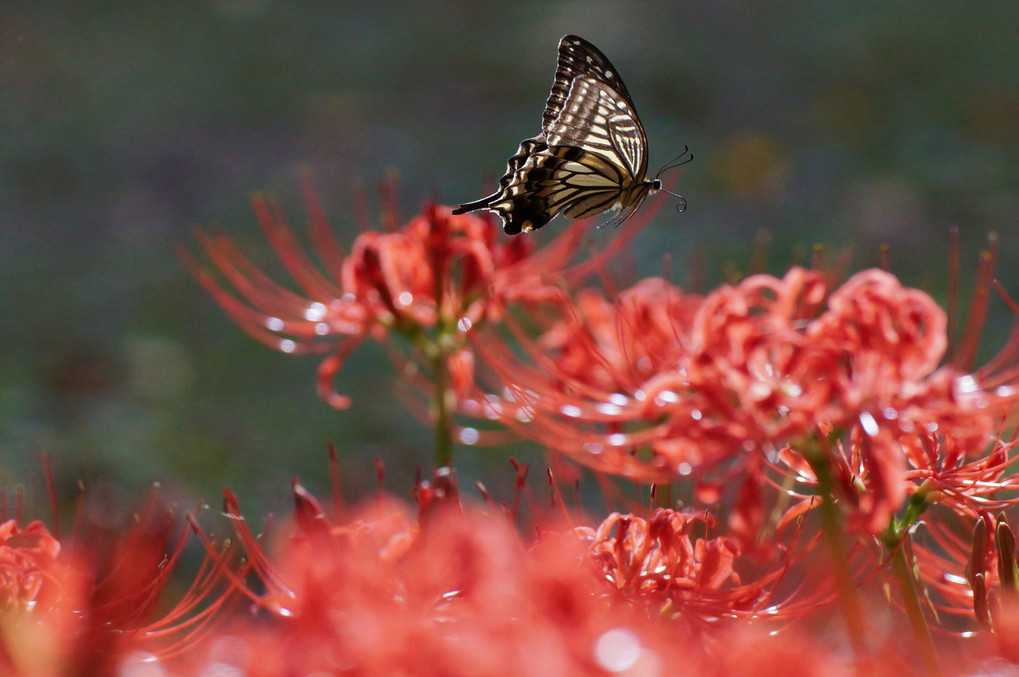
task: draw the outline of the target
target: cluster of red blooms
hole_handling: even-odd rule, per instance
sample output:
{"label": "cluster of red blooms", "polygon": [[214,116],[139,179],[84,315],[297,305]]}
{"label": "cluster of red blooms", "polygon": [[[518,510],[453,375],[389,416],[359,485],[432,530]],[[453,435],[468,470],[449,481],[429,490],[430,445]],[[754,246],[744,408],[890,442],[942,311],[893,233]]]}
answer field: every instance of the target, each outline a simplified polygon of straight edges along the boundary
{"label": "cluster of red blooms", "polygon": [[263,274],[222,234],[197,233],[202,248],[225,280],[235,288],[233,293],[185,253],[185,260],[200,283],[245,331],[272,347],[291,354],[330,353],[319,371],[319,392],[328,403],[341,410],[350,406],[350,399],[334,391],[332,382],[348,355],[369,336],[394,348],[394,359],[402,365],[405,360],[387,340],[392,332],[408,339],[410,358],[434,378],[437,370],[452,376],[452,389],[462,400],[473,387],[473,352],[467,345],[467,334],[501,318],[507,299],[538,298],[551,283],[580,277],[618,250],[623,240],[583,264],[568,268],[578,249],[584,230],[577,225],[549,246],[535,253],[533,240],[525,238],[503,239],[489,221],[473,215],[452,216],[448,207],[431,206],[400,228],[392,205],[381,220],[387,230],[377,231],[366,220],[348,255],[334,236],[311,189],[306,191],[311,213],[309,235],[322,266],[305,253],[277,205],[259,197],[253,202],[258,219],[286,269],[305,295],[296,294]]}
{"label": "cluster of red blooms", "polygon": [[[833,441],[825,453],[851,496],[854,522],[875,533],[883,530],[918,483],[931,480],[954,501],[979,511],[982,497],[1009,489],[1015,481],[1001,477],[1012,445],[995,439],[995,433],[1019,403],[1019,370],[1013,360],[1019,334],[993,365],[972,373],[944,360],[947,343],[945,312],[925,293],[903,287],[893,275],[877,269],[859,273],[833,291],[820,271],[792,268],[783,279],[758,274],[702,297],[691,296],[659,279],[648,279],[619,294],[615,303],[587,289],[572,307],[560,300],[561,310],[528,353],[531,363],[517,358],[509,347],[495,342],[481,343],[487,361],[498,371],[527,422],[516,430],[601,471],[652,481],[691,475],[701,480],[722,467],[758,474],[762,463],[813,486],[807,455],[818,441]],[[980,476],[974,478],[969,460],[979,459]],[[996,458],[996,473],[987,469],[987,457]]]}
{"label": "cluster of red blooms", "polygon": [[[159,601],[187,541],[158,510],[149,509],[113,552],[79,529],[65,548],[41,525],[7,521],[0,532],[0,660],[5,674],[484,675],[797,675],[1010,674],[1019,662],[1019,560],[1006,513],[1019,498],[1012,427],[1019,409],[1019,333],[985,368],[969,369],[978,320],[949,355],[951,319],[931,298],[881,270],[865,270],[840,283],[824,271],[794,267],[781,278],[758,274],[699,296],[654,277],[615,294],[586,284],[650,216],[646,210],[579,263],[587,223],[576,224],[539,248],[530,237],[503,239],[491,221],[431,205],[401,228],[391,208],[380,232],[366,227],[346,254],[311,199],[311,260],[274,204],[258,199],[258,218],[300,293],[270,280],[220,234],[198,236],[213,270],[185,256],[195,277],[243,330],[284,353],[325,353],[318,385],[324,400],[341,409],[352,404],[333,387],[341,365],[367,337],[384,343],[420,397],[420,414],[436,431],[436,475],[414,488],[416,506],[380,495],[354,509],[339,504],[329,512],[295,482],[295,519],[266,538],[253,534],[229,491],[225,511],[234,528],[233,545],[220,545],[189,520],[206,555],[191,587],[171,606]],[[534,538],[524,538],[492,498],[473,506],[462,499],[451,464],[454,446],[502,439],[479,431],[498,423],[509,433],[541,442],[560,466],[565,457],[593,469],[617,512],[590,522],[535,511]],[[971,314],[978,319],[987,312],[993,257],[985,257]],[[633,481],[652,487],[640,500],[626,496]],[[49,643],[48,663],[24,648]]]}
{"label": "cluster of red blooms", "polygon": [[[233,599],[231,579],[221,563],[230,558],[230,548],[212,549],[202,565],[189,576],[190,584],[167,606],[164,591],[171,583],[191,537],[192,527],[175,517],[175,510],[162,504],[155,493],[141,510],[117,525],[115,516],[101,513],[109,506],[98,506],[87,493],[79,496],[74,532],[65,539],[58,538],[59,526],[55,521],[52,529],[36,520],[23,527],[20,515],[0,523],[0,674],[22,677],[56,677],[76,675],[129,675],[141,665],[152,664],[185,648],[227,609]],[[241,565],[231,571],[243,573]]]}

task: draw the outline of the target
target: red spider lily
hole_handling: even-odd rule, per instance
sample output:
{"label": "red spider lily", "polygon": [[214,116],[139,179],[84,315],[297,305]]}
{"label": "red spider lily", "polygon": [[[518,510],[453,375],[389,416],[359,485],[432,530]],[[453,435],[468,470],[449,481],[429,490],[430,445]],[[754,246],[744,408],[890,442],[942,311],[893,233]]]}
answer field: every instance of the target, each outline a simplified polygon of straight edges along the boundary
{"label": "red spider lily", "polygon": [[791,601],[774,604],[774,589],[793,562],[792,554],[778,563],[774,570],[743,585],[735,566],[741,550],[737,540],[724,536],[697,538],[694,531],[714,526],[714,518],[708,513],[686,513],[657,507],[647,519],[613,513],[594,530],[579,530],[590,539],[589,557],[613,590],[625,597],[650,607],[659,604],[662,611],[708,623],[737,618],[766,617],[772,620],[784,615],[802,615],[804,609],[821,605],[824,594],[817,594],[812,601],[797,600],[795,610],[785,614],[780,609]]}
{"label": "red spider lily", "polygon": [[[973,508],[986,500],[987,505],[1005,506],[1016,502],[1015,498],[993,499],[990,483],[978,482],[972,495],[953,496],[951,487],[944,494],[936,488],[938,482],[929,480],[917,485],[910,485],[911,494],[905,506],[881,534],[885,550],[858,544],[853,551],[852,562],[844,567],[846,574],[853,577],[854,585],[862,588],[866,581],[875,578],[891,585],[901,585],[890,562],[899,557],[908,564],[911,572],[910,593],[900,593],[893,603],[898,608],[912,604],[925,620],[942,632],[972,632],[989,619],[990,598],[998,585],[997,560],[992,539],[974,537],[974,524],[984,521],[994,522],[989,513],[976,514]],[[803,517],[804,513],[815,508],[819,502],[816,495],[804,497],[781,518],[783,522]],[[873,481],[862,475],[849,481],[853,491],[842,487],[839,494],[853,500],[856,492]],[[816,481],[805,474],[800,477],[809,483]],[[1006,483],[1001,492],[1010,489]]]}
{"label": "red spider lily", "polygon": [[[311,213],[310,240],[322,264],[318,266],[297,241],[279,206],[260,197],[254,200],[256,215],[280,259],[301,290],[300,295],[273,281],[237,250],[229,239],[219,234],[197,233],[202,249],[233,291],[185,254],[185,259],[195,276],[231,318],[247,332],[269,346],[288,353],[331,353],[319,369],[319,392],[334,408],[348,408],[350,399],[335,392],[331,383],[347,357],[369,335],[383,342],[391,331],[406,336],[430,363],[437,351],[451,362],[442,369],[452,373],[455,392],[463,398],[473,380],[472,357],[464,336],[471,328],[498,319],[507,300],[541,298],[553,283],[574,279],[594,271],[647,222],[646,218],[627,226],[597,257],[572,267],[568,266],[578,253],[586,223],[576,223],[535,255],[532,238],[501,238],[493,221],[473,215],[452,216],[448,207],[431,205],[400,228],[379,232],[365,225],[347,255],[332,233],[311,189],[306,192]],[[386,220],[395,224],[396,215],[389,213]]]}
{"label": "red spider lily", "polygon": [[899,442],[910,466],[905,476],[910,483],[910,494],[922,492],[925,503],[944,505],[960,515],[975,517],[1005,509],[1019,502],[1019,476],[1015,468],[1017,439],[1014,435],[1007,439],[998,435],[980,451],[968,445],[969,440],[958,440],[950,435],[922,431],[918,434],[900,437]]}
{"label": "red spider lily", "polygon": [[248,333],[274,348],[291,353],[333,353],[320,368],[319,392],[336,408],[346,408],[351,401],[333,390],[332,381],[347,356],[370,334],[382,341],[390,330],[413,337],[425,331],[436,330],[454,336],[485,320],[495,309],[488,292],[496,274],[526,256],[530,244],[513,239],[504,244],[496,240],[494,225],[475,216],[450,216],[447,208],[431,207],[399,230],[388,232],[366,231],[359,236],[347,256],[332,234],[313,196],[309,194],[312,212],[311,237],[324,266],[324,272],[302,250],[278,206],[258,197],[254,202],[256,214],[276,252],[305,295],[291,291],[271,280],[246,259],[225,236],[199,232],[199,241],[212,263],[236,291],[232,294],[213,275],[186,257],[194,274],[226,312]]}
{"label": "red spider lily", "polygon": [[164,593],[184,552],[190,528],[178,529],[169,510],[160,507],[154,497],[126,530],[80,519],[68,546],[63,547],[40,521],[21,529],[13,519],[0,526],[6,538],[1,549],[5,606],[0,612],[0,672],[5,675],[43,676],[115,674],[124,660],[144,658],[151,662],[178,654],[194,646],[232,599],[226,576],[217,563],[228,559],[222,552],[218,559],[206,558],[186,591],[175,602],[167,606]]}
{"label": "red spider lily", "polygon": [[52,577],[60,550],[60,545],[41,521],[35,521],[22,529],[16,520],[12,519],[0,524],[0,608],[6,612],[13,610],[31,610],[35,605],[43,584]]}
{"label": "red spider lily", "polygon": [[[295,484],[296,512],[292,527],[276,534],[271,550],[249,530],[230,494],[226,504],[258,578],[251,586],[234,579],[262,611],[261,618],[238,618],[201,652],[193,652],[190,665],[198,671],[212,667],[259,677],[299,674],[519,675],[524,674],[605,675],[669,674],[676,669],[707,675],[758,674],[774,675],[930,674],[908,660],[909,636],[890,642],[881,639],[892,624],[875,613],[874,641],[867,656],[849,658],[820,606],[821,600],[786,612],[756,607],[770,596],[741,583],[734,569],[738,549],[724,538],[692,538],[708,518],[658,509],[647,519],[613,514],[596,529],[573,528],[559,535],[545,530],[539,543],[527,549],[503,515],[449,503],[434,504],[425,521],[414,520],[414,508],[382,496],[353,511],[349,520],[336,525],[314,498]],[[747,624],[703,627],[685,622],[700,604],[698,620],[783,618],[787,622],[766,634]]]}
{"label": "red spider lily", "polygon": [[[997,437],[980,452],[949,435],[922,431],[909,434],[869,436],[857,425],[845,439],[837,441],[830,457],[839,479],[838,496],[852,505],[851,517],[865,532],[881,533],[891,557],[905,557],[916,573],[917,585],[922,586],[925,612],[939,627],[972,630],[978,621],[990,624],[988,593],[998,585],[997,560],[992,537],[972,537],[976,524],[986,522],[983,532],[994,532],[993,514],[1019,504],[1019,475],[1016,471],[1016,438]],[[818,480],[804,458],[786,449],[780,456],[788,467],[777,471],[781,475],[792,468],[799,482],[812,488],[804,493],[793,492],[787,484],[779,489],[800,501],[782,517],[784,523],[817,506]],[[882,571],[887,563],[884,557],[859,559],[852,569],[862,578]],[[893,459],[904,455],[908,466],[903,476],[897,463],[888,471],[875,467],[873,459]],[[878,455],[866,450],[882,440],[888,447]],[[890,488],[886,477],[874,477],[884,472],[902,480]],[[901,493],[909,499],[888,499]],[[859,524],[868,515],[874,523]],[[887,504],[876,510],[883,499]]]}
{"label": "red spider lily", "polygon": [[[783,280],[757,275],[737,287],[725,287],[703,299],[688,295],[660,281],[646,281],[622,293],[618,303],[592,302],[588,291],[579,315],[568,297],[560,300],[561,317],[536,343],[517,332],[535,366],[522,363],[497,343],[485,345],[487,359],[534,421],[518,430],[605,472],[652,480],[690,474],[694,468],[730,458],[745,446],[802,430],[807,421],[789,415],[799,399],[803,410],[818,397],[797,386],[796,379],[814,382],[810,374],[800,374],[810,361],[797,352],[805,343],[799,324],[825,297],[820,274],[796,268]],[[657,321],[647,322],[648,308],[658,315]],[[571,366],[585,363],[595,367],[584,371]],[[633,455],[638,446],[650,454]],[[563,335],[573,338],[567,348]]]}
{"label": "red spider lily", "polygon": [[[627,607],[612,608],[596,593],[599,585],[592,568],[582,566],[585,549],[576,536],[547,534],[540,546],[527,551],[505,517],[447,504],[433,506],[426,522],[416,524],[410,507],[386,499],[373,501],[342,525],[332,525],[316,501],[298,488],[298,528],[291,534],[278,536],[274,555],[269,554],[240,519],[232,497],[227,510],[236,516],[239,538],[245,543],[266,593],[248,592],[275,621],[235,625],[230,634],[244,645],[244,674],[270,676],[341,670],[354,674],[485,675],[553,674],[610,675],[614,661],[678,661],[682,637],[668,637],[650,618]],[[622,658],[613,641],[623,642],[638,654]]]}
{"label": "red spider lily", "polygon": [[660,278],[648,278],[621,293],[614,305],[592,289],[581,289],[576,296],[575,305],[562,323],[553,327],[540,338],[542,349],[556,355],[554,367],[563,389],[569,392],[596,388],[604,392],[633,392],[652,376],[675,366],[683,348],[678,342],[677,326],[685,326],[690,323],[702,299],[694,295],[684,294]]}
{"label": "red spider lily", "polygon": [[[861,272],[830,293],[821,273],[794,267],[783,279],[758,274],[696,300],[658,281],[646,281],[620,295],[618,303],[592,302],[590,291],[578,295],[575,307],[563,299],[560,319],[534,341],[517,332],[535,365],[529,365],[492,342],[482,347],[487,363],[500,375],[517,407],[504,416],[518,431],[603,471],[652,480],[704,472],[726,462],[782,448],[790,441],[815,437],[823,430],[859,430],[868,439],[855,446],[874,481],[883,485],[862,499],[861,511],[873,525],[884,524],[905,496],[906,458],[899,439],[932,430],[958,441],[968,455],[979,455],[1001,417],[1015,406],[1019,376],[1013,364],[999,360],[990,371],[964,372],[951,364],[939,367],[947,345],[945,314],[925,293],[903,287],[891,274],[876,270]],[[657,317],[642,309],[653,306]]]}
{"label": "red spider lily", "polygon": [[[613,514],[595,530],[571,529],[560,535],[545,530],[540,543],[527,549],[504,516],[434,499],[456,491],[438,479],[431,488],[427,519],[416,521],[414,508],[385,498],[373,500],[342,524],[334,524],[316,500],[295,484],[295,528],[277,535],[272,551],[250,532],[230,493],[225,507],[251,560],[251,568],[232,568],[231,555],[208,542],[209,554],[189,593],[157,622],[145,619],[181,552],[168,515],[152,502],[127,531],[76,531],[75,556],[63,565],[51,556],[56,542],[38,525],[21,531],[38,537],[26,542],[8,538],[8,547],[26,549],[10,559],[48,568],[36,604],[0,613],[0,665],[5,675],[123,674],[146,670],[166,674],[242,673],[256,677],[312,673],[456,675],[567,674],[571,675],[666,674],[677,665],[704,675],[757,674],[830,675],[868,666],[867,674],[925,674],[902,660],[901,646],[881,648],[857,666],[840,648],[793,624],[770,637],[743,626],[704,633],[681,620],[700,605],[701,621],[725,616],[760,619],[777,615],[757,606],[769,596],[756,594],[734,573],[739,549],[724,538],[695,538],[695,532],[711,524],[707,516],[658,509],[647,519]],[[211,614],[221,614],[230,597],[211,591],[225,579],[258,603],[264,617],[235,616],[233,622],[218,625],[200,646],[191,637],[210,617],[194,611],[200,599],[212,600]],[[175,663],[156,660],[166,650],[187,653]],[[806,615],[813,605],[778,617],[825,619]],[[254,573],[263,591],[253,593],[243,580]],[[607,575],[626,598],[605,594]]]}
{"label": "red spider lily", "polygon": [[1004,513],[993,514],[987,513],[976,517],[934,507],[930,510],[937,513],[926,518],[911,544],[918,576],[943,626],[961,632],[973,632],[978,623],[988,630],[999,632],[1014,622],[1015,605],[1019,602],[1019,557],[1016,546],[1016,536]]}

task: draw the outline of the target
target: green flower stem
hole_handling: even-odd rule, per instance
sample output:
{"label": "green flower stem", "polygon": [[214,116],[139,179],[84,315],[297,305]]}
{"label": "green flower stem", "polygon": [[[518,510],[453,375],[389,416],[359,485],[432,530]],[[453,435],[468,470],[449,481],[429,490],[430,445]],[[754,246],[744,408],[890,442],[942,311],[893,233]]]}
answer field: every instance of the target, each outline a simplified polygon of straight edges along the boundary
{"label": "green flower stem", "polygon": [[453,331],[440,322],[436,332],[427,332],[416,326],[405,328],[403,333],[413,346],[430,366],[432,383],[434,388],[430,409],[431,421],[434,431],[434,461],[437,468],[451,466],[453,458],[454,440],[454,417],[456,401],[452,386],[448,363],[450,356],[455,353]]}
{"label": "green flower stem", "polygon": [[921,591],[908,555],[905,540],[909,533],[929,504],[928,499],[932,492],[932,485],[925,482],[911,496],[901,517],[893,522],[886,531],[883,538],[884,544],[890,553],[892,569],[906,613],[914,633],[926,669],[932,676],[941,674],[932,634],[921,604]]}
{"label": "green flower stem", "polygon": [[856,656],[861,657],[866,653],[865,633],[862,610],[855,585],[848,567],[847,536],[843,527],[842,515],[835,494],[835,486],[832,476],[829,456],[824,445],[813,440],[806,444],[803,452],[817,479],[817,489],[821,499],[822,528],[829,548],[832,567],[835,575],[837,593],[851,646]]}
{"label": "green flower stem", "polygon": [[891,561],[893,573],[898,586],[903,603],[917,642],[921,659],[928,674],[935,676],[941,675],[939,664],[932,636],[920,603],[920,592],[905,548],[901,542],[898,547],[891,551]]}
{"label": "green flower stem", "polygon": [[[433,406],[433,423],[435,431],[435,459],[436,469],[452,465],[454,443],[453,438],[453,401],[455,396],[451,389],[447,352],[437,345],[434,351],[433,364],[435,391]],[[440,336],[439,342],[443,341]]]}

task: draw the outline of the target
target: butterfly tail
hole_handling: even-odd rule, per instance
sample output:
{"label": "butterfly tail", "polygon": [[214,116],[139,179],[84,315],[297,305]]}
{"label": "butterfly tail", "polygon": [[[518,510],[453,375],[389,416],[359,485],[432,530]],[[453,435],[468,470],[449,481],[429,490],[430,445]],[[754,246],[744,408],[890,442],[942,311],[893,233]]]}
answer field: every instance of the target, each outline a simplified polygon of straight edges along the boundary
{"label": "butterfly tail", "polygon": [[451,213],[455,215],[465,214],[466,213],[489,208],[492,202],[493,202],[501,195],[501,191],[475,201],[461,204],[456,207]]}

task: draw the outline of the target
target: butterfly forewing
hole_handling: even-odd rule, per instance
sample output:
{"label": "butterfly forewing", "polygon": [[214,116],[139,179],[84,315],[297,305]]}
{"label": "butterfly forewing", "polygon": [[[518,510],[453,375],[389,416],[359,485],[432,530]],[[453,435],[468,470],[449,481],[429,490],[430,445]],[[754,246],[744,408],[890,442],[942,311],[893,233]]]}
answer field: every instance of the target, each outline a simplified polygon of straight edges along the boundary
{"label": "butterfly forewing", "polygon": [[506,233],[514,234],[540,228],[560,212],[571,218],[587,218],[613,208],[621,208],[612,222],[619,222],[630,215],[657,184],[646,180],[646,137],[627,90],[610,62],[597,48],[577,36],[566,36],[560,42],[556,76],[543,114],[542,133],[521,143],[516,154],[510,158],[496,193],[476,201],[459,205],[454,214],[486,208],[502,217]]}
{"label": "butterfly forewing", "polygon": [[606,84],[588,76],[578,76],[573,82],[570,93],[558,118],[550,126],[546,133],[547,144],[551,147],[574,147],[600,156],[613,165],[625,169],[625,176],[618,183],[642,181],[646,170],[646,136],[632,106],[613,89]]}
{"label": "butterfly forewing", "polygon": [[625,86],[610,62],[594,45],[577,36],[567,35],[562,38],[559,44],[556,76],[544,111],[542,129],[547,132],[550,125],[559,115],[565,100],[569,95],[572,83],[578,75],[590,74],[605,82],[618,92],[632,107],[632,102]]}

